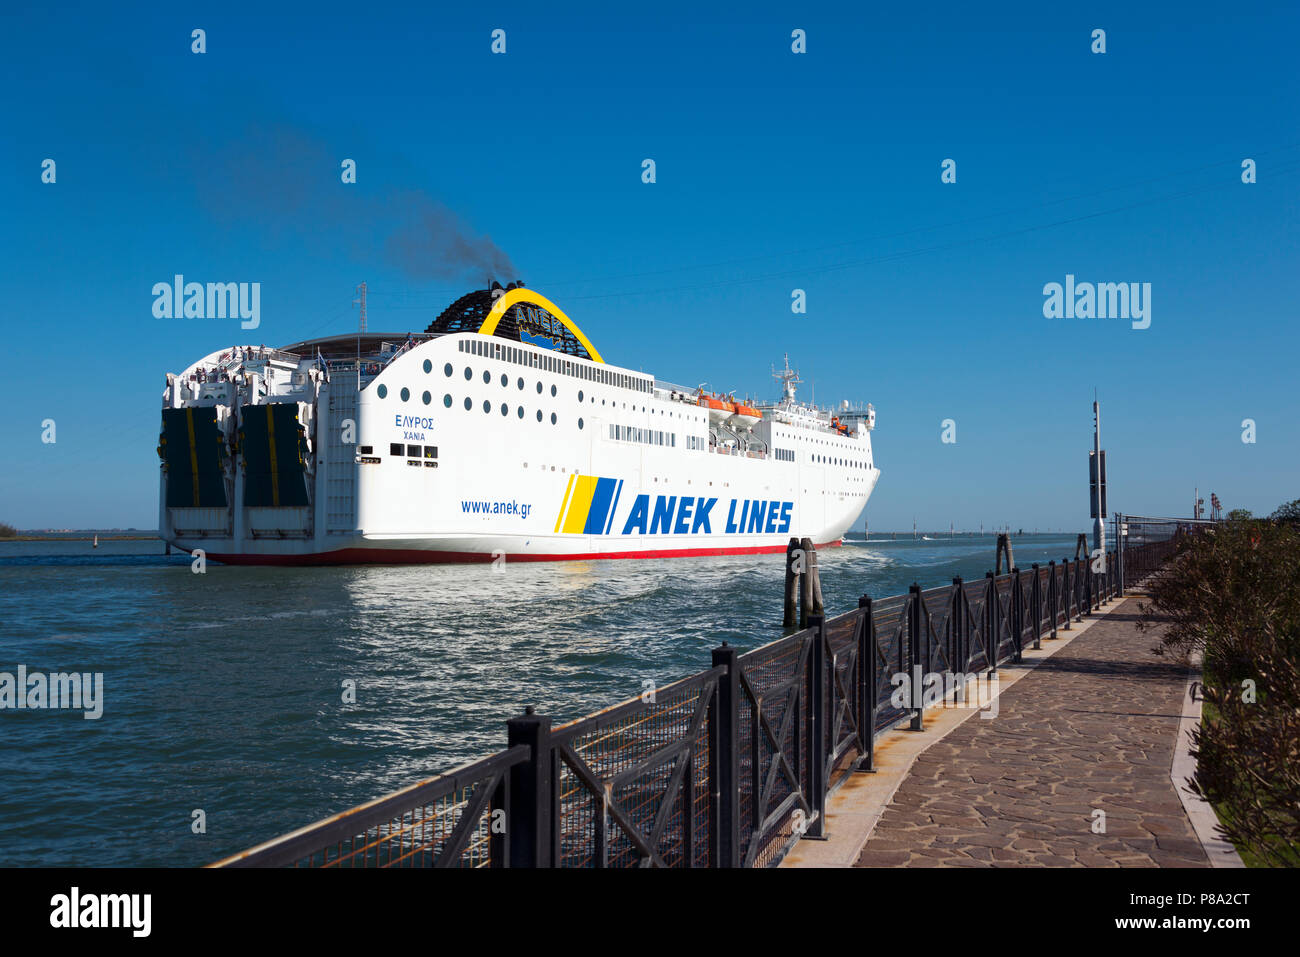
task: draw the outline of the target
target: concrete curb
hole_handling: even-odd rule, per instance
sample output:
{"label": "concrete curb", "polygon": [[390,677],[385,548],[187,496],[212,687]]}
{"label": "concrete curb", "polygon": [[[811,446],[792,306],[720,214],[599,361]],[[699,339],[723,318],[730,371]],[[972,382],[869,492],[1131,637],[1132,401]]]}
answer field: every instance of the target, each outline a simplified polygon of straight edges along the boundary
{"label": "concrete curb", "polygon": [[1199,653],[1192,662],[1183,702],[1177,742],[1171,764],[1170,778],[1181,801],[1186,815],[1212,867],[1221,868],[1245,868],[1244,863],[1233,845],[1217,834],[1218,817],[1212,805],[1188,787],[1186,782],[1197,770],[1197,761],[1192,752],[1193,745],[1192,732],[1200,726],[1202,715],[1202,700],[1194,696],[1194,689],[1201,676],[1200,658]]}
{"label": "concrete curb", "polygon": [[[904,729],[894,729],[877,738],[875,749],[875,773],[853,773],[827,801],[826,840],[801,840],[786,856],[779,866],[795,868],[853,867],[880,818],[920,755],[981,711],[974,709],[934,708],[923,712],[924,731],[919,733]],[[1130,594],[1121,599],[1114,599],[1088,619],[1072,623],[1071,631],[1058,630],[1058,639],[1043,638],[1041,650],[1024,649],[1021,664],[1004,663],[999,669],[997,696],[1086,631],[1093,624],[1123,606],[1125,600],[1137,596]]]}

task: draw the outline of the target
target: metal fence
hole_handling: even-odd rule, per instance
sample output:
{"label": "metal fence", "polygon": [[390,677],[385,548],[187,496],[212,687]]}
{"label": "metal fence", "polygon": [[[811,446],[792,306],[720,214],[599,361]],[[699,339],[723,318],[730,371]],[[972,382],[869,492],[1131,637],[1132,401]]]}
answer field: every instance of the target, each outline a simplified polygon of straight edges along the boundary
{"label": "metal fence", "polygon": [[[807,628],[743,654],[726,645],[714,650],[711,669],[595,714],[553,728],[549,718],[529,713],[509,721],[507,750],[226,858],[213,866],[388,867],[760,867],[776,865],[799,838],[823,836],[827,796],[854,773],[872,770],[876,737],[902,723],[923,730],[920,679],[940,673],[961,681],[995,671],[1122,593],[1173,555],[1175,536],[1114,550],[1101,559],[1070,559],[985,578],[879,599],[861,598],[857,609],[831,619],[813,615]],[[912,694],[899,695],[897,675],[913,678]]]}

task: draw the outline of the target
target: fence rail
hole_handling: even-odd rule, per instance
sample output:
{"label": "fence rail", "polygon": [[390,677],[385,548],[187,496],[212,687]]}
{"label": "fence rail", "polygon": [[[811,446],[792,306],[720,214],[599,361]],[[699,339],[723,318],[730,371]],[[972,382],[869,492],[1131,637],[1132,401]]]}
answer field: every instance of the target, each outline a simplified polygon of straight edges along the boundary
{"label": "fence rail", "polygon": [[[1070,627],[1155,570],[1175,552],[1175,539],[1168,538],[1106,553],[1105,560],[1070,559],[985,578],[879,599],[861,598],[858,608],[835,618],[813,615],[807,628],[743,654],[726,645],[714,650],[711,669],[559,727],[531,711],[508,722],[507,750],[339,814],[221,861],[212,866],[386,867],[760,867],[776,865],[798,839],[823,837],[827,796],[856,772],[872,770],[876,737],[905,722],[922,731],[922,676],[955,675],[959,691],[971,676],[985,675]],[[909,676],[911,695],[899,693],[899,675]]]}

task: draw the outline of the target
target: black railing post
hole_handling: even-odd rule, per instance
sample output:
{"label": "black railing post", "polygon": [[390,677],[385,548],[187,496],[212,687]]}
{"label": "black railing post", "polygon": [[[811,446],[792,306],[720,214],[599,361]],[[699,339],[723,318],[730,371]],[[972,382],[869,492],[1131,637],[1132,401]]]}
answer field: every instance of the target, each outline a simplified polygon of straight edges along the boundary
{"label": "black railing post", "polygon": [[1093,569],[1093,559],[1085,559],[1084,578],[1084,584],[1085,614],[1090,615],[1094,614],[1096,610],[1095,584],[1096,580],[1095,573]]}
{"label": "black railing post", "polygon": [[1068,631],[1072,629],[1071,620],[1071,598],[1074,593],[1071,580],[1071,559],[1064,557],[1062,563],[1063,580],[1062,584],[1063,606],[1063,617],[1064,625],[1063,630]]}
{"label": "black railing post", "polygon": [[1000,650],[1000,611],[995,572],[989,571],[986,575],[986,598],[985,602],[986,638],[985,643],[990,664],[989,675],[996,675]]}
{"label": "black railing post", "polygon": [[1033,610],[1033,650],[1041,650],[1042,614],[1042,595],[1040,566],[1037,562],[1032,564],[1033,579],[1031,589],[1031,603]]}
{"label": "black railing post", "polygon": [[909,587],[908,618],[908,642],[910,662],[910,669],[908,675],[913,708],[910,731],[924,731],[923,718],[923,682],[924,676],[921,663],[922,657],[921,651],[922,629],[920,595],[921,590],[919,584],[914,583]]}
{"label": "black railing post", "polygon": [[811,812],[805,837],[811,839],[825,839],[826,776],[827,754],[825,735],[825,721],[827,673],[825,623],[825,614],[809,614],[808,627],[812,632],[812,644],[808,667],[809,671],[808,779],[810,792],[807,797]]}
{"label": "black railing post", "polygon": [[529,745],[531,752],[529,759],[511,769],[509,804],[512,817],[506,823],[510,852],[510,866],[520,868],[549,868],[554,866],[552,817],[553,797],[551,730],[551,718],[535,715],[532,706],[527,706],[524,716],[507,720],[508,746]]}
{"label": "black railing post", "polygon": [[740,694],[738,655],[736,649],[725,643],[712,651],[712,665],[726,669],[718,680],[715,719],[711,724],[710,757],[710,779],[713,790],[711,840],[712,858],[718,868],[739,868],[739,761],[738,710]]}
{"label": "black railing post", "polygon": [[959,575],[952,579],[953,589],[950,595],[949,629],[951,635],[950,660],[960,673],[964,674],[969,660],[969,636],[965,621],[963,581]]}
{"label": "black railing post", "polygon": [[1010,569],[1013,576],[1010,596],[1014,654],[1013,663],[1022,663],[1023,645],[1023,591],[1020,573],[1018,567]]}
{"label": "black railing post", "polygon": [[1054,561],[1049,561],[1049,589],[1048,600],[1051,616],[1051,623],[1050,627],[1052,639],[1057,639],[1059,595],[1059,586],[1056,566]]}
{"label": "black railing post", "polygon": [[874,744],[878,681],[874,621],[871,599],[865,595],[860,597],[858,606],[862,611],[858,635],[858,725],[862,754],[855,770],[874,773]]}
{"label": "black railing post", "polygon": [[1085,579],[1087,560],[1076,560],[1074,572],[1075,588],[1075,598],[1076,622],[1082,622],[1086,612],[1084,605],[1087,594],[1087,583]]}
{"label": "black railing post", "polygon": [[1117,517],[1117,546],[1118,586],[1118,597],[1123,597],[1125,582],[1124,555],[1124,524],[1122,516]]}

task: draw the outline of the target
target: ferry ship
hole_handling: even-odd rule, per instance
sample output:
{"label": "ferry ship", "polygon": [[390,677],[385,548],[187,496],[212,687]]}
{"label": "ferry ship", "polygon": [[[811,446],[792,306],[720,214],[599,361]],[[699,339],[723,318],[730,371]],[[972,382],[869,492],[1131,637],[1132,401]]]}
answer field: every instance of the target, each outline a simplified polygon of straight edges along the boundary
{"label": "ferry ship", "polygon": [[779,400],[764,403],[680,385],[605,360],[579,328],[552,301],[518,283],[495,284],[454,301],[422,334],[397,335],[362,332],[303,341],[277,349],[240,345],[211,353],[165,381],[160,442],[160,535],[170,545],[225,563],[317,564],[564,560],[732,555],[783,551],[791,536],[836,546],[861,513],[879,478],[870,443],[876,417],[873,407],[824,410],[796,400],[797,375],[785,359]]}

